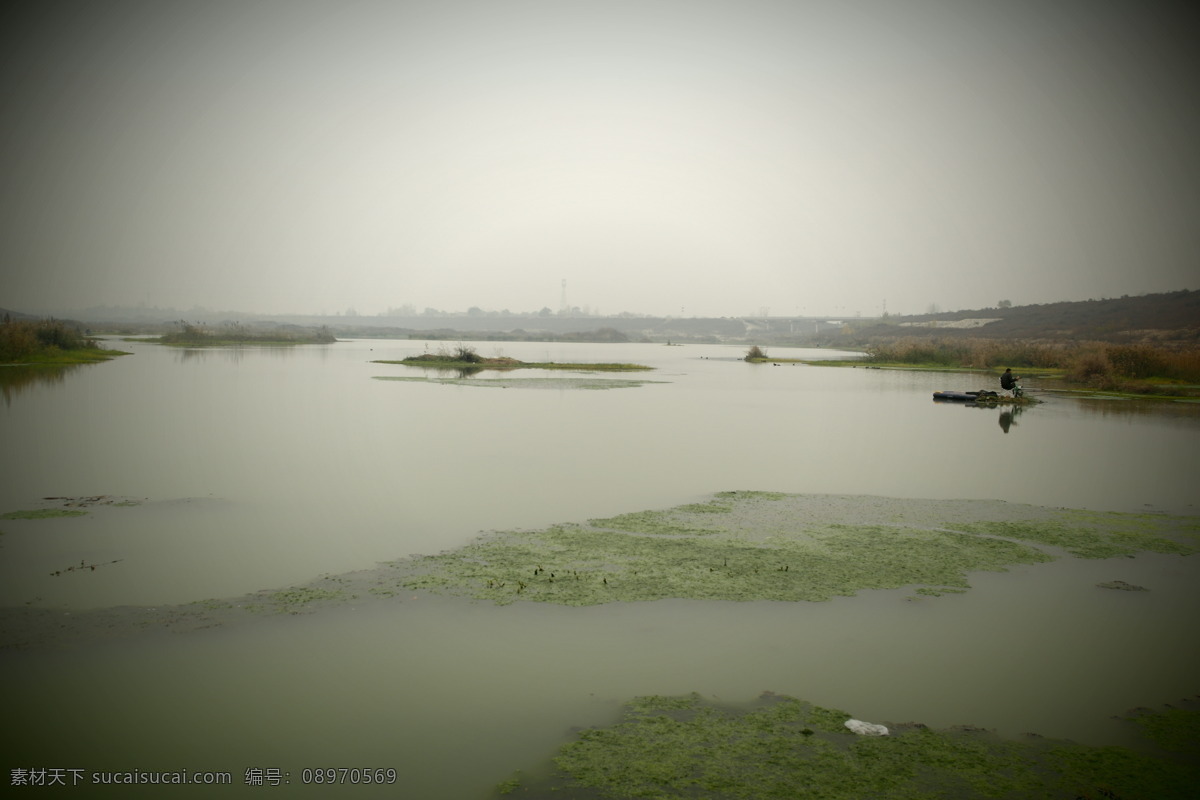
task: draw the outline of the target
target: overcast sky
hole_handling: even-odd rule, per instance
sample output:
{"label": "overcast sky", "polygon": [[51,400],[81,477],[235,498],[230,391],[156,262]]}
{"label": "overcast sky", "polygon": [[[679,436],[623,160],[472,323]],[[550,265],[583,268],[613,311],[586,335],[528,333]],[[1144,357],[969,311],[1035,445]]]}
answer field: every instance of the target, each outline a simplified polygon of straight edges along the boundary
{"label": "overcast sky", "polygon": [[830,2],[734,0],[521,0],[382,2],[279,0],[38,0],[23,12],[0,11],[2,307],[31,311],[117,304],[283,313],[378,312],[393,306],[526,311],[559,307],[564,279],[569,304],[597,311],[722,316],[754,313],[863,315],[971,308],[1200,288],[1200,70],[1193,56],[1199,32],[1183,3],[1035,0],[901,0]]}

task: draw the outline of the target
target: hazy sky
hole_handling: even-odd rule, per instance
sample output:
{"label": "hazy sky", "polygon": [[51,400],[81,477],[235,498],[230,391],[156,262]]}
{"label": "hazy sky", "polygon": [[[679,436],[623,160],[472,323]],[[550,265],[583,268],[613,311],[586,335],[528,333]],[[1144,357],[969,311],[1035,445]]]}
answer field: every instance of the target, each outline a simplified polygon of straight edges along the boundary
{"label": "hazy sky", "polygon": [[1200,31],[1182,3],[1029,0],[786,2],[678,0],[521,0],[382,2],[279,0],[43,0],[0,13],[2,307],[34,311],[119,303],[271,312],[377,312],[400,304],[447,309],[557,310],[565,278],[569,304],[600,311],[723,316],[753,313],[873,314],[981,307],[1200,288],[1200,66],[1193,55]]}

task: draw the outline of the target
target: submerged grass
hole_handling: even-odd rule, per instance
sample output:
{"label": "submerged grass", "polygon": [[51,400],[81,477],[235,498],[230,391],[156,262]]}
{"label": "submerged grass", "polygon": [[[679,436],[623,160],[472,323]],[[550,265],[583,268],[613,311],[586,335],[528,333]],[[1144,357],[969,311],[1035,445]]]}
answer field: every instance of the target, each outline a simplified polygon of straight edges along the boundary
{"label": "submerged grass", "polygon": [[293,607],[306,605],[317,601],[341,599],[344,595],[343,591],[311,587],[295,587],[270,593],[270,599],[275,603],[288,609]]}
{"label": "submerged grass", "polygon": [[[891,727],[891,736],[859,737],[844,727],[851,714],[768,692],[752,708],[736,708],[705,702],[697,695],[635,698],[626,705],[622,721],[610,727],[586,729],[559,750],[547,775],[537,779],[514,778],[496,788],[505,794],[520,789],[522,797],[676,798],[751,799],[810,797],[845,800],[868,797],[907,800],[936,797],[1044,798],[1188,798],[1200,777],[1198,763],[1174,758],[1170,753],[1144,753],[1116,747],[1089,747],[1037,737],[1015,742],[972,727],[939,731],[914,723]],[[1197,711],[1180,712],[1194,724]]]}
{"label": "submerged grass", "polygon": [[50,508],[50,509],[21,510],[8,512],[0,515],[0,519],[5,520],[28,520],[52,518],[82,516],[89,513],[85,511],[65,509]]}
{"label": "submerged grass", "polygon": [[462,386],[492,388],[575,390],[599,390],[623,388],[636,388],[644,385],[665,382],[661,381],[635,380],[612,378],[592,378],[576,377],[554,378],[514,378],[480,379],[467,377],[447,378],[414,377],[409,376],[375,376],[375,380],[425,383]]}
{"label": "submerged grass", "polygon": [[1180,754],[1200,764],[1200,714],[1197,710],[1171,707],[1159,712],[1153,712],[1142,709],[1132,718],[1146,737],[1163,750]]}
{"label": "submerged grass", "polygon": [[1026,507],[1007,512],[1017,518],[1007,521],[955,518],[925,521],[836,522],[813,520],[805,511],[806,496],[741,492],[717,494],[710,502],[589,520],[586,524],[559,524],[542,530],[495,532],[455,551],[416,558],[405,586],[472,596],[500,604],[526,600],[576,606],[673,598],[724,600],[822,601],[864,590],[916,587],[919,595],[934,596],[968,590],[970,571],[1003,571],[1010,565],[1044,562],[1056,558],[1047,548],[1059,548],[1077,557],[1102,558],[1145,551],[1181,554],[1197,553],[1197,518],[1118,514]]}
{"label": "submerged grass", "polygon": [[139,505],[139,501],[129,498],[105,495],[81,497],[46,497],[42,500],[59,503],[59,507],[49,507],[11,511],[0,514],[0,520],[31,520],[82,516],[88,513],[80,508],[99,506],[110,506],[127,507]]}
{"label": "submerged grass", "polygon": [[1180,540],[1164,538],[1161,534],[1164,517],[1158,515],[1108,514],[1079,510],[1065,510],[1060,519],[1034,524],[1026,522],[986,521],[965,524],[960,527],[966,532],[997,536],[1061,548],[1075,557],[1096,559],[1128,556],[1143,551],[1185,555],[1196,552],[1200,541],[1200,527],[1194,519],[1179,522],[1174,528]]}

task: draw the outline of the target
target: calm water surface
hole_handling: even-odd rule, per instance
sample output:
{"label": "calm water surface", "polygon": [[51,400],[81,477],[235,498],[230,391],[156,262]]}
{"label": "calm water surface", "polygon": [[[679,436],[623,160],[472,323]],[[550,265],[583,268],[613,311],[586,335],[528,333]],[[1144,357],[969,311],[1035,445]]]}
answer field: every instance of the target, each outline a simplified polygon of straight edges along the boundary
{"label": "calm water surface", "polygon": [[[143,500],[137,507],[97,509],[86,518],[2,523],[0,603],[73,609],[186,602],[276,587],[465,544],[482,530],[526,528],[692,502],[727,489],[985,499],[1105,510],[1195,513],[1195,477],[1200,471],[1200,417],[1189,408],[1055,398],[1008,419],[1003,411],[932,403],[935,389],[991,388],[962,375],[744,364],[742,347],[478,343],[479,352],[540,361],[624,361],[655,366],[654,372],[595,375],[656,382],[611,390],[493,388],[375,380],[421,372],[372,362],[423,352],[421,341],[356,341],[293,349],[185,350],[121,343],[135,355],[6,391],[0,426],[9,464],[0,487],[0,511],[34,507],[43,496],[117,495]],[[976,725],[1104,743],[1120,737],[1108,717],[1134,705],[1155,705],[1195,693],[1197,569],[1191,559],[1143,556],[1113,561],[1065,561],[973,576],[971,593],[911,604],[905,591],[875,592],[822,604],[658,602],[579,609],[487,606],[427,596],[181,635],[161,635],[62,651],[4,653],[9,686],[22,686],[12,723],[28,732],[11,766],[101,769],[219,769],[242,775],[247,767],[300,769],[321,766],[394,767],[404,798],[481,798],[516,769],[531,769],[579,725],[608,723],[620,701],[638,694],[691,692],[741,703],[770,688],[877,720]],[[1093,584],[1113,578],[1155,587],[1147,593],[1102,592]],[[79,561],[110,564],[91,572],[50,575]],[[518,372],[511,377],[567,377],[562,373]],[[774,347],[772,356],[812,355]]]}

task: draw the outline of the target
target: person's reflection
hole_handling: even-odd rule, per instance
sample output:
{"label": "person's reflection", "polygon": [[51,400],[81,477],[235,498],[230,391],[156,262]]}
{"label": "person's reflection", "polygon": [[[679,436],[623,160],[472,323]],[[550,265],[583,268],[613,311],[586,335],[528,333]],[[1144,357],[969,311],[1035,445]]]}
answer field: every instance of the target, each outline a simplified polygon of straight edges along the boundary
{"label": "person's reflection", "polygon": [[1007,408],[999,414],[999,424],[1004,433],[1008,433],[1011,426],[1016,425],[1015,417],[1020,415],[1025,409],[1019,406]]}

